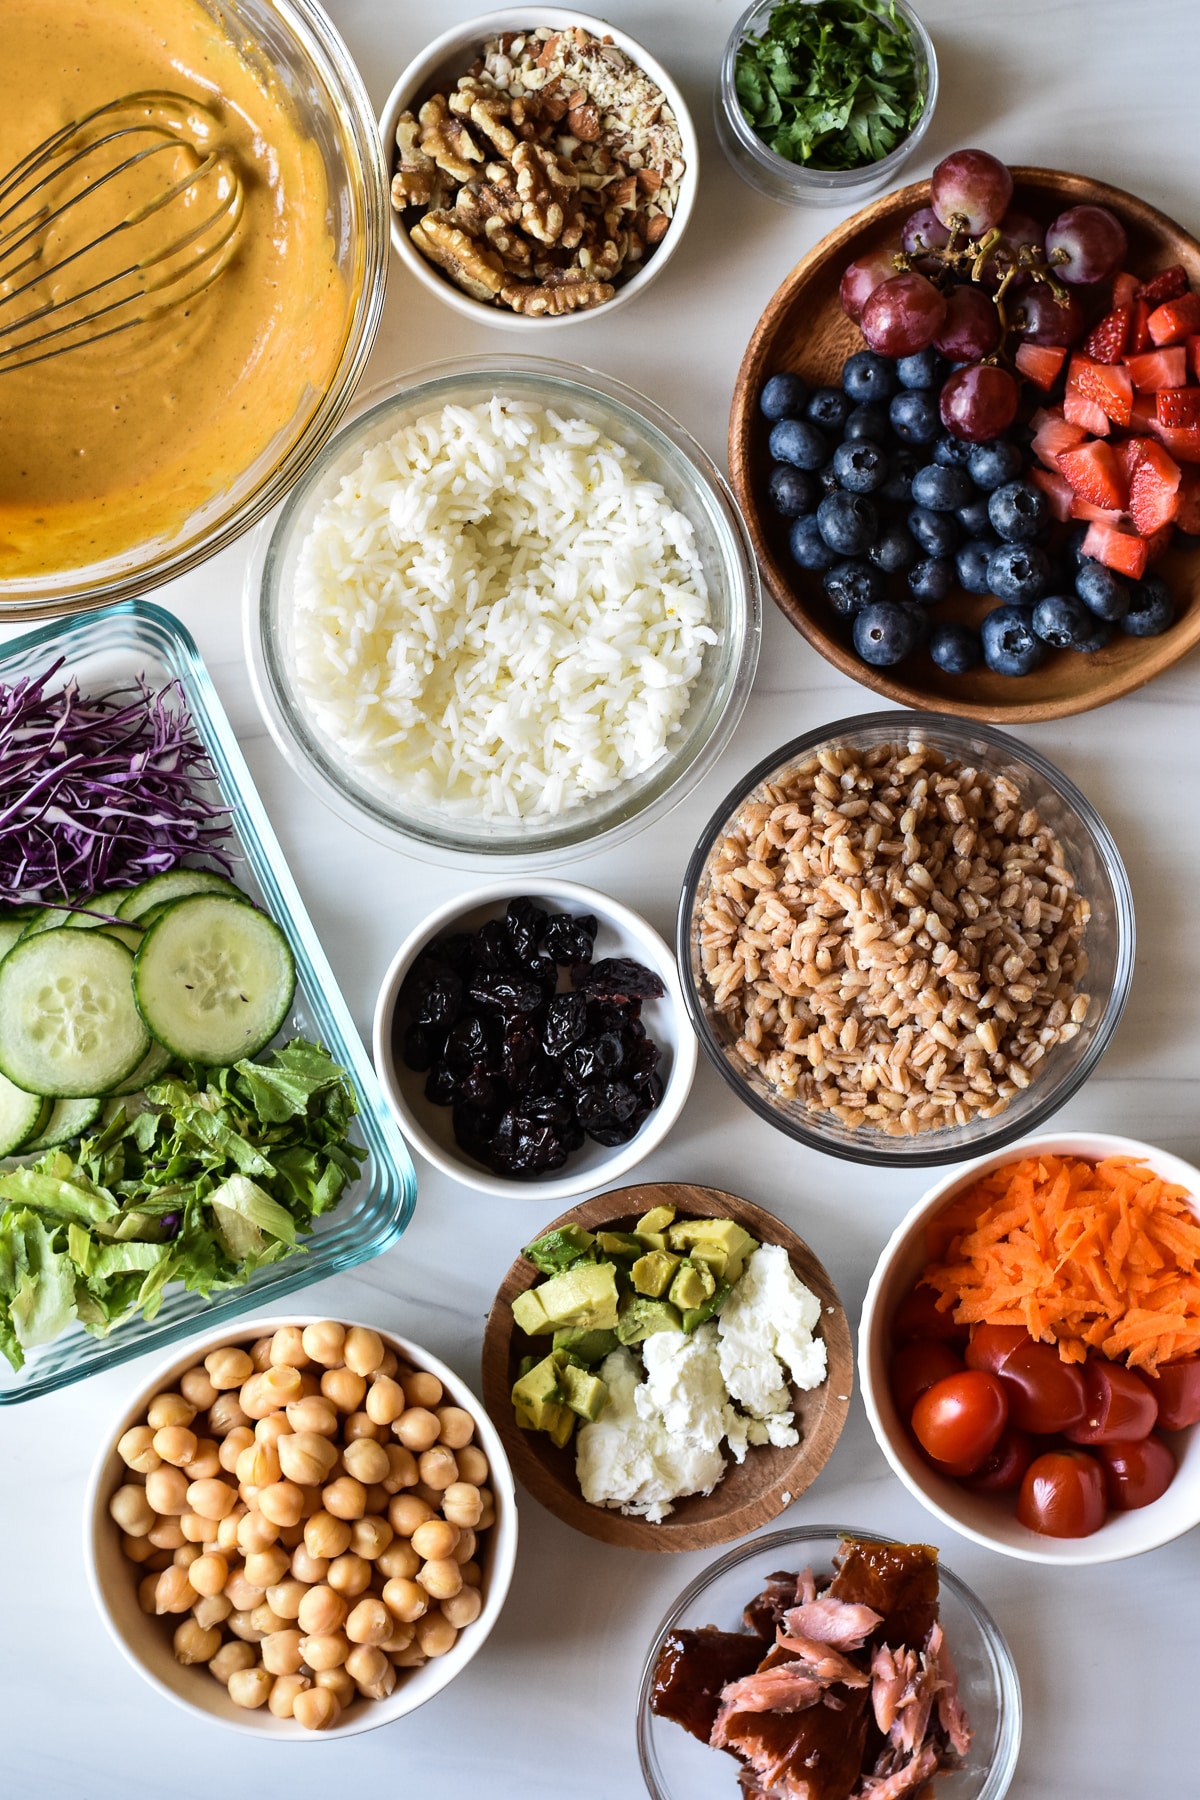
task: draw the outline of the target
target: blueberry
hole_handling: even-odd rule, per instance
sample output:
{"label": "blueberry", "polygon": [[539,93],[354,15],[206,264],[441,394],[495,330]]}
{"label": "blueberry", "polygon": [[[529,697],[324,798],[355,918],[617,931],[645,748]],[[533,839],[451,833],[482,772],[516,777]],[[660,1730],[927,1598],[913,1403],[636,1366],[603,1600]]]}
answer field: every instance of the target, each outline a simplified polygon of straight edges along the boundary
{"label": "blueberry", "polygon": [[955,564],[950,557],[928,557],[918,562],[908,571],[907,580],[912,597],[923,604],[930,605],[943,601],[953,592],[956,584]]}
{"label": "blueberry", "polygon": [[854,618],[853,639],[856,652],[863,661],[873,666],[885,667],[897,663],[915,647],[921,629],[915,610],[892,602],[884,601],[862,608]]}
{"label": "blueberry", "polygon": [[834,453],[832,468],[842,489],[854,493],[872,493],[883,485],[888,473],[888,459],[886,453],[873,441],[866,439],[841,444]]}
{"label": "blueberry", "polygon": [[904,526],[892,523],[883,526],[875,543],[868,552],[871,562],[887,574],[901,573],[911,567],[919,559],[920,551],[914,539]]}
{"label": "blueberry", "polygon": [[847,418],[842,429],[843,441],[867,439],[880,444],[886,444],[891,436],[887,407],[872,402],[856,405]]}
{"label": "blueberry", "polygon": [[1175,616],[1174,602],[1167,584],[1159,577],[1151,575],[1144,578],[1135,585],[1129,609],[1123,620],[1123,628],[1127,634],[1139,637],[1159,635],[1171,625]]}
{"label": "blueberry", "polygon": [[890,453],[888,477],[879,492],[879,498],[907,505],[911,498],[911,478],[923,462],[923,454],[914,447],[902,446]]}
{"label": "blueberry", "polygon": [[965,469],[976,446],[968,441],[944,434],[939,436],[934,446],[932,460],[942,466]]}
{"label": "blueberry", "polygon": [[1054,648],[1075,649],[1093,636],[1097,619],[1079,598],[1073,595],[1054,594],[1045,597],[1036,604],[1032,616],[1032,628],[1042,641]]}
{"label": "blueberry", "polygon": [[836,552],[829,548],[819,530],[816,515],[809,514],[795,519],[789,534],[789,546],[792,557],[799,566],[808,570],[819,572],[829,569],[838,559]]}
{"label": "blueberry", "polygon": [[949,674],[965,674],[978,665],[983,655],[979,633],[971,628],[956,622],[938,624],[933,629],[929,641],[929,653],[936,666]]}
{"label": "blueberry", "polygon": [[991,491],[988,512],[992,527],[1001,538],[1010,543],[1031,543],[1041,535],[1049,522],[1049,506],[1045,495],[1037,487],[1018,481],[1012,481]]}
{"label": "blueberry", "polygon": [[760,397],[760,411],[771,422],[787,419],[801,418],[808,400],[808,386],[800,376],[791,372],[781,372],[770,377],[763,387]]}
{"label": "blueberry", "polygon": [[832,460],[818,471],[815,478],[818,486],[818,501],[827,494],[840,490],[841,485],[834,462]]}
{"label": "blueberry", "polygon": [[837,387],[825,387],[815,390],[811,395],[804,413],[811,423],[833,434],[840,434],[853,404],[842,389]]}
{"label": "blueberry", "polygon": [[1078,641],[1074,646],[1077,651],[1087,654],[1093,653],[1103,648],[1110,642],[1117,628],[1113,622],[1098,619],[1092,614],[1091,621],[1091,632],[1089,636]]}
{"label": "blueberry", "polygon": [[883,572],[868,562],[860,560],[844,560],[836,564],[823,575],[823,587],[835,611],[843,618],[851,618],[864,606],[881,602],[886,596],[887,580]]}
{"label": "blueberry", "polygon": [[1088,558],[1082,558],[1075,579],[1075,592],[1098,618],[1113,621],[1122,621],[1129,612],[1133,596],[1130,586],[1115,573],[1103,564]]}
{"label": "blueberry", "polygon": [[769,453],[775,461],[785,462],[807,471],[817,470],[828,460],[830,452],[828,440],[817,428],[806,421],[788,418],[774,424],[769,437]]}
{"label": "blueberry", "polygon": [[795,518],[814,511],[820,499],[818,483],[812,475],[789,464],[778,464],[773,468],[767,483],[767,496],[775,511],[786,518]]}
{"label": "blueberry", "polygon": [[934,557],[947,557],[955,554],[961,538],[961,529],[952,515],[935,511],[925,506],[914,506],[907,515],[908,529],[926,555]]}
{"label": "blueberry", "polygon": [[1024,456],[1019,446],[1009,441],[996,439],[973,446],[967,462],[968,471],[976,486],[986,491],[991,491],[1018,478],[1024,465]]}
{"label": "blueberry", "polygon": [[982,595],[991,592],[988,580],[987,567],[990,556],[998,546],[995,539],[989,536],[988,538],[974,538],[959,548],[956,559],[956,569],[959,585],[969,593]]}
{"label": "blueberry", "polygon": [[1032,605],[1049,591],[1051,567],[1047,553],[1037,545],[1003,544],[988,558],[987,577],[990,591],[1003,601]]}
{"label": "blueberry", "polygon": [[875,506],[865,495],[839,492],[828,495],[819,503],[816,517],[821,534],[827,544],[841,556],[864,556],[878,535],[878,516]]}
{"label": "blueberry", "polygon": [[916,390],[940,389],[948,367],[937,351],[930,346],[909,356],[901,358],[896,362],[896,373],[902,388]]}
{"label": "blueberry", "polygon": [[989,497],[985,495],[979,495],[966,504],[956,509],[956,516],[967,534],[973,538],[993,536],[988,509]]}
{"label": "blueberry", "polygon": [[891,399],[888,411],[889,422],[895,435],[903,442],[922,445],[931,443],[940,431],[940,417],[937,400],[927,392],[915,390],[903,390]]}
{"label": "blueberry", "polygon": [[1038,667],[1047,655],[1046,646],[1034,632],[1028,610],[1018,606],[1004,605],[990,611],[982,621],[981,634],[984,659],[990,669],[1005,675],[1018,676],[1028,674]]}
{"label": "blueberry", "polygon": [[1072,525],[1064,542],[1063,551],[1073,576],[1087,558],[1083,556],[1082,547],[1090,528],[1088,521],[1079,521]]}
{"label": "blueberry", "polygon": [[846,360],[842,373],[843,386],[847,395],[856,403],[888,400],[896,391],[899,382],[895,364],[892,360],[868,350],[855,353]]}
{"label": "blueberry", "polygon": [[969,476],[963,469],[932,463],[915,472],[912,482],[912,498],[919,506],[941,512],[953,512],[968,501],[972,490]]}

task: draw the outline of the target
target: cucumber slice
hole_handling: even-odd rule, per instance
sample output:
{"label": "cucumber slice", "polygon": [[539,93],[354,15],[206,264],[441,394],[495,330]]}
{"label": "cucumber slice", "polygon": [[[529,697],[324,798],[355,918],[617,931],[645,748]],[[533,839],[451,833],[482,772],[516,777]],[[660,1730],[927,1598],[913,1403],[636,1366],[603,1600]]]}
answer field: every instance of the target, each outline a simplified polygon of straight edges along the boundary
{"label": "cucumber slice", "polygon": [[152,877],[126,893],[117,905],[117,916],[126,921],[139,920],[151,907],[196,893],[219,893],[231,898],[243,900],[247,898],[230,880],[213,871],[178,868]]}
{"label": "cucumber slice", "polygon": [[37,1134],[23,1142],[21,1148],[22,1154],[37,1154],[78,1137],[99,1117],[103,1102],[99,1097],[61,1099],[52,1102],[49,1118]]}
{"label": "cucumber slice", "polygon": [[127,948],[134,956],[140,947],[144,937],[144,930],[140,927],[118,923],[114,924],[106,923],[98,928],[102,936],[113,938]]}
{"label": "cucumber slice", "polygon": [[19,941],[0,963],[0,1071],[29,1091],[56,1097],[87,1097],[105,1093],[124,1080],[144,1057],[151,1041],[135,1006],[132,986],[133,956],[122,944],[97,932],[58,928]]}
{"label": "cucumber slice", "polygon": [[22,935],[27,921],[8,916],[0,918],[0,960],[13,945]]}
{"label": "cucumber slice", "polygon": [[39,1129],[44,1119],[53,1109],[53,1102],[19,1088],[4,1076],[0,1074],[0,1155],[8,1156],[19,1150]]}
{"label": "cucumber slice", "polygon": [[173,1059],[171,1052],[155,1040],[143,1059],[127,1078],[109,1091],[112,1096],[117,1097],[138,1092],[156,1080],[170,1065]]}
{"label": "cucumber slice", "polygon": [[152,1035],[179,1059],[221,1067],[256,1053],[276,1034],[289,1012],[295,985],[295,966],[285,935],[271,919],[244,900],[205,892],[174,901],[149,928],[134,963],[134,992],[138,1009]]}

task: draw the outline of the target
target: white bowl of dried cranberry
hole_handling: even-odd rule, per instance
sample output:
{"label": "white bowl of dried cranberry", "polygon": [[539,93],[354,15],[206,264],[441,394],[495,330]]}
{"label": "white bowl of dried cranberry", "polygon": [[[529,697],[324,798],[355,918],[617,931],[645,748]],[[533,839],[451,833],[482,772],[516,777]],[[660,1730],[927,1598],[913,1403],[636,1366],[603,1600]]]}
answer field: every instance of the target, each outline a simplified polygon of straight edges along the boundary
{"label": "white bowl of dried cranberry", "polygon": [[[128,1663],[166,1700],[255,1737],[297,1741],[356,1735],[408,1715],[442,1690],[482,1649],[505,1602],[515,1563],[518,1527],[513,1479],[500,1438],[478,1398],[450,1368],[406,1338],[360,1322],[275,1314],[228,1325],[173,1351],[106,1434],[92,1471],[84,1512],[84,1556],[92,1595],[110,1635]],[[279,1506],[262,1504],[269,1489],[298,1516],[282,1526]],[[245,1450],[264,1460],[256,1471],[237,1467]]]}
{"label": "white bowl of dried cranberry", "polygon": [[[499,10],[461,23],[440,34],[399,75],[379,118],[392,189],[392,245],[407,270],[425,289],[468,319],[506,329],[533,333],[602,316],[630,303],[660,275],[679,246],[698,188],[698,140],[684,98],[666,70],[633,38],[594,15],[562,8],[533,6]],[[584,107],[559,118],[511,119],[504,97],[508,69],[574,33],[584,34],[585,56],[572,58],[555,85],[589,95]],[[501,96],[498,120],[444,108],[446,130],[458,144],[435,145],[414,125],[399,143],[396,129],[439,95],[444,101],[479,70],[485,75],[485,102]],[[618,212],[606,219],[599,199],[582,221],[583,237],[572,236],[571,206],[558,230],[546,209],[564,197],[562,164],[587,164],[578,193],[609,197]],[[523,141],[531,141],[537,157],[556,159],[553,189],[537,169],[519,165]],[[599,282],[609,295],[566,306],[560,295],[573,289],[573,301]],[[619,180],[595,166],[593,147],[620,164]],[[549,285],[531,273],[540,258],[554,267]],[[499,186],[512,190],[513,211],[500,202]],[[434,243],[422,224],[426,213],[433,216]],[[544,215],[527,223],[541,196]],[[482,190],[480,205],[470,204],[473,191]],[[431,167],[430,148],[442,159]],[[417,247],[424,236],[430,255]],[[592,259],[583,267],[580,248]]]}
{"label": "white bowl of dried cranberry", "polygon": [[[374,1016],[373,1055],[383,1093],[409,1143],[445,1174],[479,1192],[557,1202],[613,1186],[665,1138],[683,1109],[696,1070],[697,1046],[685,1008],[674,956],[664,939],[637,913],[593,888],[538,875],[523,889],[510,880],[484,885],[441,906],[413,930],[397,951],[381,985]],[[533,964],[544,991],[500,993],[459,1005],[462,993],[481,976],[513,976],[528,983]],[[535,950],[515,954],[510,920],[519,903],[534,910],[526,916]],[[465,955],[463,933],[477,945],[450,983],[442,982],[440,948],[446,945],[452,962]],[[520,1097],[531,1092],[517,1066],[532,1055],[538,1066],[528,1107]],[[545,1146],[514,1156],[516,1132]],[[454,1011],[452,1043],[437,1017],[448,1005]],[[559,1136],[568,1152],[564,1161],[549,1138]],[[564,1094],[570,1117],[552,1099]],[[465,1092],[468,1078],[482,1084]],[[485,1022],[479,1031],[466,1016]]]}
{"label": "white bowl of dried cranberry", "polygon": [[[1038,1306],[1083,1318],[1079,1266],[1062,1248],[1089,1228],[1115,1296],[1103,1335],[1137,1337],[1138,1295],[1124,1285],[1149,1231],[1174,1243],[1195,1227],[1200,1170],[1155,1146],[1112,1134],[1059,1132],[1038,1135],[957,1169],[930,1188],[900,1224],[879,1258],[868,1288],[859,1329],[859,1377],[872,1430],[894,1472],[931,1513],[966,1537],[1021,1561],[1084,1566],[1123,1559],[1163,1545],[1200,1523],[1200,1358],[1164,1356],[1159,1374],[1125,1368],[1129,1351],[1089,1348],[1083,1363],[1063,1362],[1051,1340],[1034,1345],[1016,1325],[975,1325],[969,1345],[949,1312],[936,1315],[936,1293],[949,1291],[994,1312],[987,1269],[1038,1267],[1037,1235],[1063,1279],[1031,1284]],[[1001,1438],[974,1473],[959,1477],[936,1467],[919,1441],[973,1463],[997,1381],[1006,1396]],[[966,1355],[971,1391],[940,1388],[942,1380],[957,1382]],[[1194,1263],[1182,1248],[1176,1262],[1195,1289]],[[1129,1180],[1146,1184],[1132,1199],[1124,1169],[1137,1164]],[[941,1269],[941,1289],[922,1283],[923,1274]],[[982,1230],[963,1241],[972,1220],[983,1220]],[[1066,1524],[1082,1535],[1050,1535]],[[1132,1222],[1125,1237],[1119,1229],[1122,1215]],[[1012,1172],[1023,1163],[1027,1168],[1016,1185]]]}

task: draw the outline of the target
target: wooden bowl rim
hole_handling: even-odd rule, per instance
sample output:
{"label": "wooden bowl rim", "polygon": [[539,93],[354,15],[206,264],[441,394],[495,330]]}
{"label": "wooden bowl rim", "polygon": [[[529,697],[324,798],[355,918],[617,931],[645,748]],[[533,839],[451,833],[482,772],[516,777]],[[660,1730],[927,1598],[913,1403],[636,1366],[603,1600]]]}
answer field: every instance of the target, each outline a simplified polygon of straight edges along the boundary
{"label": "wooden bowl rim", "polygon": [[[640,1183],[611,1190],[563,1212],[535,1235],[573,1224],[596,1230],[638,1216],[654,1204],[673,1203],[683,1215],[733,1217],[761,1241],[785,1247],[794,1271],[822,1302],[821,1334],[827,1347],[827,1380],[810,1394],[823,1396],[819,1409],[809,1420],[799,1445],[786,1452],[760,1447],[764,1455],[789,1458],[770,1482],[731,1511],[700,1520],[687,1517],[691,1500],[707,1504],[722,1491],[719,1482],[712,1497],[690,1496],[675,1502],[673,1512],[659,1524],[586,1502],[572,1479],[570,1489],[546,1459],[542,1435],[517,1427],[510,1400],[514,1330],[510,1300],[540,1279],[537,1269],[519,1254],[501,1283],[488,1316],[480,1360],[484,1403],[504,1445],[513,1472],[532,1496],[562,1521],[602,1543],[651,1551],[687,1551],[717,1546],[738,1539],[775,1518],[814,1481],[824,1467],[844,1427],[853,1388],[854,1359],[847,1313],[823,1264],[803,1239],[769,1211],[725,1190],[683,1182]],[[793,1405],[802,1405],[807,1396],[792,1388]],[[555,1458],[569,1454],[549,1449]]]}
{"label": "wooden bowl rim", "polygon": [[[1078,694],[1047,701],[976,702],[930,692],[865,663],[811,617],[795,597],[785,571],[766,540],[750,479],[751,427],[766,354],[780,320],[793,304],[794,295],[817,269],[847,250],[888,211],[912,210],[929,203],[929,179],[884,194],[827,234],[794,266],[772,296],[755,327],[738,370],[730,412],[728,442],[730,480],[745,521],[763,581],[779,609],[814,649],[849,678],[907,707],[942,712],[979,722],[1022,724],[1062,718],[1095,709],[1147,684],[1200,643],[1200,600],[1163,636],[1149,641],[1160,647],[1158,656],[1149,650],[1137,664],[1101,668],[1103,678]],[[1033,165],[1011,165],[1014,186],[1061,193],[1072,201],[1104,204],[1168,238],[1173,246],[1187,246],[1200,262],[1200,242],[1166,214],[1128,191],[1076,174]]]}

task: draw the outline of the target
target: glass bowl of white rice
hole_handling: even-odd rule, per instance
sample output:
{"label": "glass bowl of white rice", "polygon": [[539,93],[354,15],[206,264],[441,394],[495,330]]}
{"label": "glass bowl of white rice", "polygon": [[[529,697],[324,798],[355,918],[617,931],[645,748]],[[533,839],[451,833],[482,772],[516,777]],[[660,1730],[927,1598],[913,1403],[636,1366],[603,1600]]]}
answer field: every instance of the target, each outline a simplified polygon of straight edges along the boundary
{"label": "glass bowl of white rice", "polygon": [[259,707],[282,754],[324,802],[370,836],[433,860],[548,864],[589,853],[644,828],[698,782],[729,740],[747,700],[759,650],[761,599],[755,561],[738,508],[715,465],[683,428],[650,400],[603,374],[541,358],[498,354],[438,362],[368,395],[257,539],[245,589],[247,653]]}

